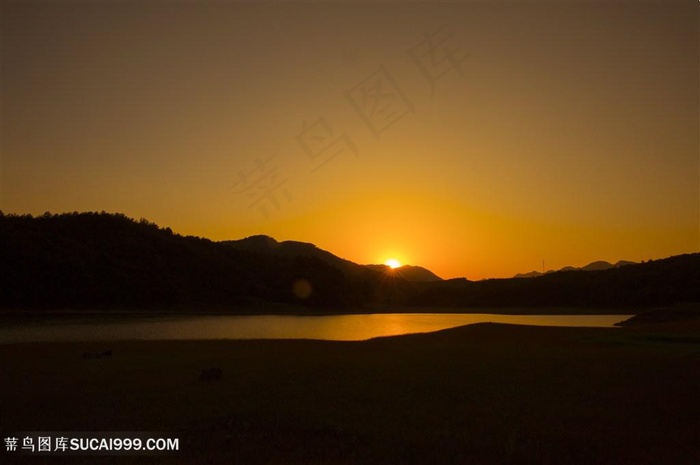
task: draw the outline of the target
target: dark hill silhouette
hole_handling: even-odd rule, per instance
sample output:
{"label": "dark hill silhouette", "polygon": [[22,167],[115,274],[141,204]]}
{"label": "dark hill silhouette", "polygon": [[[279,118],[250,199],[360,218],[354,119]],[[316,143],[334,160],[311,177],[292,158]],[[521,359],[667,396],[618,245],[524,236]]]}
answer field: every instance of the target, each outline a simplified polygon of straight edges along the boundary
{"label": "dark hill silhouette", "polygon": [[568,271],[554,272],[530,279],[493,279],[475,282],[467,282],[457,286],[447,286],[442,283],[435,283],[428,289],[414,296],[410,303],[414,305],[438,305],[454,307],[556,307],[642,307],[661,306],[687,302],[700,302],[700,254],[694,253],[638,264],[593,271]]}
{"label": "dark hill silhouette", "polygon": [[386,265],[361,265],[339,257],[310,243],[295,241],[287,241],[279,242],[269,236],[257,235],[238,240],[230,241],[222,241],[221,243],[239,250],[261,253],[281,257],[312,257],[317,258],[340,270],[350,279],[371,280],[390,272],[409,282],[425,282],[438,281],[442,279],[424,267],[407,265],[392,269]]}
{"label": "dark hill silhouette", "polygon": [[[620,260],[614,265],[606,261],[596,261],[579,268],[571,266],[566,266],[558,270],[559,272],[568,271],[575,271],[579,270],[584,271],[594,271],[605,270],[613,268],[618,268],[624,266],[637,264],[636,262]],[[542,276],[543,272],[533,271],[528,273],[520,273],[515,275],[514,278],[532,278]],[[547,274],[557,272],[554,270],[548,270],[543,274]]]}
{"label": "dark hill silhouette", "polygon": [[282,257],[287,258],[310,257],[320,260],[342,272],[352,293],[356,297],[353,301],[357,304],[403,305],[409,297],[417,292],[414,283],[434,280],[430,276],[440,279],[426,269],[419,267],[406,267],[406,274],[402,271],[404,267],[394,270],[384,265],[360,265],[351,261],[341,258],[310,243],[294,241],[287,241],[279,242],[268,236],[252,236],[241,240],[220,242],[227,246],[240,250],[261,253],[271,257]]}
{"label": "dark hill silhouette", "polygon": [[581,268],[581,270],[586,271],[591,271],[606,270],[614,267],[615,266],[606,261],[597,261],[589,264]]}
{"label": "dark hill silhouette", "polygon": [[369,270],[363,266],[341,258],[310,243],[294,241],[287,241],[279,242],[269,236],[261,235],[256,235],[241,240],[225,241],[219,243],[237,250],[264,254],[270,256],[287,258],[304,257],[316,258],[341,271],[349,278],[355,280],[367,280],[376,279],[378,275],[376,270]]}
{"label": "dark hill silhouette", "polygon": [[514,276],[514,278],[532,278],[540,276],[542,276],[543,273],[536,271],[531,271],[533,272],[523,273],[519,273]]}
{"label": "dark hill silhouette", "polygon": [[[457,311],[461,308],[512,307],[575,307],[598,306],[633,307],[665,306],[686,302],[700,302],[700,253],[594,271],[561,271],[530,279],[498,279],[473,282],[462,279],[442,280],[422,267],[387,268],[358,265],[304,242],[280,242],[265,236],[255,236],[239,241],[214,242],[203,238],[180,235],[145,220],[135,221],[122,214],[90,213],[33,216],[27,215],[5,215],[0,212],[0,308],[102,309],[106,308],[185,309],[189,311],[221,309],[252,312],[267,312],[271,304],[303,305],[316,311],[411,306],[445,306]],[[299,283],[311,288],[311,294],[293,292]]]}
{"label": "dark hill silhouette", "polygon": [[426,268],[418,266],[404,265],[393,269],[386,265],[364,265],[371,269],[376,270],[382,273],[393,273],[405,279],[410,282],[428,282],[441,281],[441,278]]}
{"label": "dark hill silhouette", "polygon": [[[236,306],[254,309],[267,302],[302,304],[306,306],[343,308],[364,304],[360,291],[351,288],[340,270],[314,257],[273,257],[263,253],[243,251],[202,238],[178,235],[145,220],[137,222],[120,214],[103,213],[46,214],[35,218],[30,216],[0,215],[0,263],[2,308],[186,308],[190,311]],[[314,290],[308,298],[300,299],[292,291],[297,280],[307,280]]]}
{"label": "dark hill silhouette", "polygon": [[[626,327],[655,325],[682,322],[700,322],[700,303],[684,304],[657,309],[650,310],[642,312],[627,320],[617,323],[616,326],[622,326]],[[699,342],[696,337],[696,342]]]}

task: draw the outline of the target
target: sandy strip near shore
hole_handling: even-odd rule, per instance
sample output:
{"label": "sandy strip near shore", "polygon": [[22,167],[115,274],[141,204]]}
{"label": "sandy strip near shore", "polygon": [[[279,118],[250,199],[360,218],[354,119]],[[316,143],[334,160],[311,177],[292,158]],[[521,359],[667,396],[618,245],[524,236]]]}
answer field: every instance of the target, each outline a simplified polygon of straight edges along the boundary
{"label": "sandy strip near shore", "polygon": [[[181,452],[167,456],[144,457],[30,458],[33,463],[529,463],[547,464],[636,463],[700,464],[700,327],[694,323],[630,328],[557,328],[478,324],[432,333],[350,342],[288,340],[208,341],[126,341],[102,343],[42,343],[1,345],[0,431],[174,431],[181,439]],[[200,379],[202,370],[221,368],[221,379]],[[20,460],[18,456],[1,453],[2,464]],[[112,357],[84,357],[110,350]]]}

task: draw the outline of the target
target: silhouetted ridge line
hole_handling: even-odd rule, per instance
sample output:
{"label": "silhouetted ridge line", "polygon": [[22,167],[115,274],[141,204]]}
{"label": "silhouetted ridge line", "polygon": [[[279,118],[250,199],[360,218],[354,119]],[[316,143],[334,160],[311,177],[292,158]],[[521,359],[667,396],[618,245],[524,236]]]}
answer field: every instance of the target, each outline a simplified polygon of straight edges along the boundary
{"label": "silhouetted ridge line", "polygon": [[613,268],[618,268],[623,266],[639,264],[635,262],[621,260],[616,263],[612,264],[606,261],[596,261],[582,267],[567,266],[555,271],[556,270],[549,270],[544,273],[538,271],[534,271],[526,273],[519,273],[514,276],[514,278],[530,278],[542,276],[544,274],[548,274],[557,272],[576,271],[594,271],[605,270]]}
{"label": "silhouetted ridge line", "polygon": [[[339,270],[314,257],[272,257],[260,252],[238,250],[203,238],[182,236],[144,220],[137,222],[121,214],[102,213],[46,214],[38,217],[10,215],[0,215],[0,265],[2,269],[2,308],[185,308],[189,310],[236,307],[255,309],[266,303],[301,304],[310,307],[327,307],[342,308],[363,303],[363,296],[349,285]],[[313,293],[301,300],[294,292],[294,283],[304,279],[313,286]]]}
{"label": "silhouetted ridge line", "polygon": [[303,306],[316,311],[368,308],[380,310],[424,306],[445,307],[455,312],[462,308],[515,307],[581,307],[600,306],[633,307],[662,306],[685,302],[700,302],[700,254],[689,254],[638,264],[588,271],[564,271],[547,274],[536,279],[507,279],[472,282],[465,279],[442,280],[423,267],[403,267],[391,270],[382,265],[364,266],[338,257],[309,243],[290,241],[279,242],[267,236],[253,236],[237,241],[216,242],[193,236],[183,237],[144,219],[136,221],[121,214],[96,213],[46,214],[36,217],[29,215],[5,215],[0,212],[0,308],[99,309],[103,308],[184,309],[188,311],[220,309],[265,313],[271,304]]}
{"label": "silhouetted ridge line", "polygon": [[404,265],[393,269],[386,265],[364,265],[369,268],[384,273],[389,273],[397,275],[411,282],[426,282],[441,281],[441,278],[429,270],[420,266]]}

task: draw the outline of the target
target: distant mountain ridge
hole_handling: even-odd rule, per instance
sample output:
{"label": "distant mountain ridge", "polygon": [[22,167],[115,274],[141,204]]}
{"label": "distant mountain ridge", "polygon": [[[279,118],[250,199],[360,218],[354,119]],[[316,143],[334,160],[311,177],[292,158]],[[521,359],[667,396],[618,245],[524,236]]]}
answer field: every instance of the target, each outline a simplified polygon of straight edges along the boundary
{"label": "distant mountain ridge", "polygon": [[273,238],[265,235],[256,235],[239,240],[219,242],[238,250],[250,251],[279,256],[293,257],[304,256],[317,258],[341,270],[349,277],[365,277],[374,276],[374,273],[391,274],[411,282],[429,282],[443,280],[425,267],[406,265],[393,269],[385,265],[361,265],[339,257],[310,243],[294,241],[285,241],[279,242]]}
{"label": "distant mountain ridge", "polygon": [[636,262],[621,260],[616,263],[612,264],[606,261],[596,261],[582,267],[567,266],[557,270],[548,270],[544,273],[537,271],[533,271],[526,273],[519,273],[512,277],[515,278],[530,278],[537,277],[556,272],[577,271],[597,271],[618,268],[625,266],[639,264]]}
{"label": "distant mountain ridge", "polygon": [[431,271],[423,267],[419,266],[405,265],[395,268],[391,268],[386,265],[376,265],[365,265],[365,267],[384,273],[390,273],[395,274],[411,282],[427,282],[442,281],[443,279]]}
{"label": "distant mountain ridge", "polygon": [[303,256],[316,258],[325,262],[339,269],[349,276],[366,275],[365,270],[359,265],[353,262],[341,258],[310,243],[294,241],[285,241],[279,242],[273,238],[265,235],[255,235],[238,240],[220,241],[219,243],[231,248],[238,250],[282,257],[298,257]]}
{"label": "distant mountain ridge", "polygon": [[584,308],[639,308],[700,301],[700,253],[687,254],[635,264],[596,262],[586,266],[587,272],[565,270],[546,274],[536,279],[491,279],[471,282],[463,278],[444,280],[422,267],[410,266],[391,269],[383,265],[360,265],[338,257],[309,243],[289,241],[279,242],[267,236],[253,236],[237,241],[217,242],[193,236],[182,236],[143,219],[138,222],[122,214],[88,213],[29,215],[5,215],[0,211],[0,309],[126,309],[191,311],[227,311],[257,313],[304,310],[314,313],[352,311],[417,311],[421,308],[443,308],[448,311],[502,307],[536,307],[541,314],[557,307]]}

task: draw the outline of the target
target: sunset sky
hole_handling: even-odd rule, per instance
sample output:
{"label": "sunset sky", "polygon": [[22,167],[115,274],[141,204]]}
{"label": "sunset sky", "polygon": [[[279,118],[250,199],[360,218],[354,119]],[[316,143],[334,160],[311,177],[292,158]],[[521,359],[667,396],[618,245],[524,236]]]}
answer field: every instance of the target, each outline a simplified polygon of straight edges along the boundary
{"label": "sunset sky", "polygon": [[581,266],[596,260],[644,260],[700,251],[698,1],[649,3],[480,2],[429,3],[291,2],[274,3],[143,1],[76,2],[54,1],[2,1],[1,134],[2,178],[0,208],[5,213],[109,211],[147,219],[182,234],[226,241],[262,233],[280,240],[304,240],[357,263],[383,263],[390,258],[428,268],[442,277],[504,277],[545,267]]}

